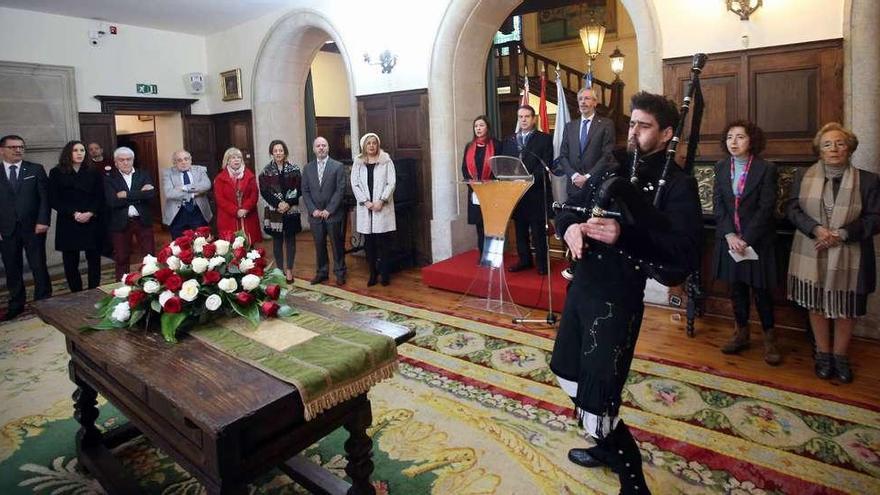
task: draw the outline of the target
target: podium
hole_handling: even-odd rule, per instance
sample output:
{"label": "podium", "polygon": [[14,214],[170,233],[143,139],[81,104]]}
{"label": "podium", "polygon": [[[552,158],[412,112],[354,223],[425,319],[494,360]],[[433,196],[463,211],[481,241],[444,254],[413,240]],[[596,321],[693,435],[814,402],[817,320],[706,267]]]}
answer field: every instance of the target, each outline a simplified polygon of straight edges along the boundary
{"label": "podium", "polygon": [[482,256],[477,267],[475,275],[459,305],[466,307],[504,314],[519,318],[523,317],[523,311],[513,302],[507,283],[503,257],[507,226],[516,205],[527,191],[534,183],[534,176],[528,172],[520,158],[505,156],[493,156],[488,159],[486,165],[492,170],[493,180],[482,181],[472,180],[463,181],[472,188],[481,208],[485,236]]}

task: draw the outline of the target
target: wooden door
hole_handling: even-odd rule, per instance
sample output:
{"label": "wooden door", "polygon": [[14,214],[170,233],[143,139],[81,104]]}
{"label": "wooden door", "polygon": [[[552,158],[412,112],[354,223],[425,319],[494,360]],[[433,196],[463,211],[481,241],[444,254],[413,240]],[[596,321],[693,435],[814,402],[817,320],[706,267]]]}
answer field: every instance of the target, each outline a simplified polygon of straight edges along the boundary
{"label": "wooden door", "polygon": [[[119,136],[118,141],[119,146],[128,146],[135,152],[135,167],[149,175],[154,187],[158,188],[162,186],[158,168],[158,159],[155,134],[153,131]],[[151,209],[154,219],[161,219],[161,214],[160,201],[157,194],[157,199],[152,202]]]}
{"label": "wooden door", "polygon": [[112,156],[116,143],[116,137],[115,118],[113,114],[101,113],[91,113],[81,112],[79,115],[81,141],[87,145],[92,142],[97,142],[104,150],[105,156]]}
{"label": "wooden door", "polygon": [[193,164],[205,166],[208,170],[209,176],[213,180],[219,168],[219,163],[215,160],[216,147],[214,122],[210,116],[183,115],[184,147],[192,156]]}

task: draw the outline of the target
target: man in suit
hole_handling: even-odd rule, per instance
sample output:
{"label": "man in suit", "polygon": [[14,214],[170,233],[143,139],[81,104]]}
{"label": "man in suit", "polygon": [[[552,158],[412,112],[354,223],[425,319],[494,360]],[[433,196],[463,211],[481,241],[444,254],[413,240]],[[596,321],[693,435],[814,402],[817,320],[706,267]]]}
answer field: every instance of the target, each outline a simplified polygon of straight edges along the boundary
{"label": "man in suit", "polygon": [[154,254],[155,248],[150,207],[156,195],[156,191],[147,173],[134,169],[134,152],[128,147],[119,147],[114,152],[115,170],[105,180],[104,188],[108,211],[108,227],[113,245],[117,281],[129,271],[129,261],[132,250],[132,238],[136,237],[142,254]]}
{"label": "man in suit", "polygon": [[[535,181],[514,209],[513,216],[515,224],[517,252],[519,258],[518,263],[508,269],[512,272],[516,272],[528,269],[536,265],[539,275],[547,275],[547,243],[545,227],[545,215],[549,206],[548,202],[551,197],[544,167],[553,161],[553,145],[551,136],[536,130],[537,117],[534,108],[528,105],[522,105],[517,112],[519,131],[504,141],[501,154],[509,156],[518,156],[523,162],[528,172],[534,175]],[[533,263],[529,246],[530,233],[537,260]]]}
{"label": "man in suit", "polygon": [[23,264],[22,249],[25,253],[35,282],[34,300],[51,297],[52,289],[47,267],[45,245],[51,218],[48,197],[48,178],[41,164],[24,161],[25,141],[18,135],[8,135],[0,138],[0,155],[3,161],[4,170],[0,177],[0,251],[5,269],[7,287],[9,291],[9,305],[3,320],[12,320],[24,310],[26,298],[23,277]]}
{"label": "man in suit", "polygon": [[342,203],[346,183],[345,170],[341,163],[329,157],[329,145],[326,139],[319,136],[313,141],[313,148],[316,158],[304,168],[302,180],[302,196],[304,200],[312,234],[315,242],[316,262],[316,276],[309,282],[314,285],[328,280],[329,264],[326,246],[328,233],[332,244],[334,270],[337,285],[344,285],[346,281],[346,269],[344,253],[343,220],[345,209]]}
{"label": "man in suit", "polygon": [[208,176],[206,167],[192,164],[191,154],[185,150],[179,150],[172,155],[173,167],[164,170],[162,178],[162,189],[164,194],[163,223],[169,227],[172,238],[180,237],[185,230],[192,229],[208,225],[213,216],[207,196],[212,184]]}
{"label": "man in suit", "polygon": [[598,101],[592,88],[585,88],[579,90],[577,94],[578,105],[581,117],[566,124],[563,133],[563,138],[560,148],[559,162],[569,180],[567,188],[568,195],[571,196],[582,188],[586,182],[586,176],[601,158],[611,153],[615,140],[615,132],[612,120],[598,116],[595,112]]}

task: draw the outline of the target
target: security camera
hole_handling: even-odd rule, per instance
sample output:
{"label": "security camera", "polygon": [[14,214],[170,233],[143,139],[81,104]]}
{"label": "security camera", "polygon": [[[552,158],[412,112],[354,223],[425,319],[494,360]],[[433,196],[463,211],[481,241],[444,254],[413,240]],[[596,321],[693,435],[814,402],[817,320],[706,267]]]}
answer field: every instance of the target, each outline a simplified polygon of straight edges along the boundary
{"label": "security camera", "polygon": [[88,32],[89,42],[91,46],[98,46],[101,38],[103,36],[106,34],[104,31],[98,30],[91,30]]}

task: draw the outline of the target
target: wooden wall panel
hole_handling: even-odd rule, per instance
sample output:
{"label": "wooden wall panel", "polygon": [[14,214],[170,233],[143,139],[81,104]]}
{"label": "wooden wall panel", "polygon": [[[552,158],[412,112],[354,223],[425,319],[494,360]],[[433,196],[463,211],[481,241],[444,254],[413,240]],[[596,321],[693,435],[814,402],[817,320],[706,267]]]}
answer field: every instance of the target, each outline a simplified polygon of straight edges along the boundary
{"label": "wooden wall panel", "polygon": [[208,168],[209,176],[213,179],[218,170],[218,164],[215,158],[216,151],[214,122],[210,116],[200,115],[187,115],[183,117],[184,148],[190,152],[194,164],[202,165]]}
{"label": "wooden wall panel", "polygon": [[87,145],[92,142],[96,142],[100,144],[104,150],[105,156],[111,156],[116,146],[116,139],[115,120],[114,115],[102,113],[89,113],[81,112],[79,115],[80,133],[81,139]]}
{"label": "wooden wall panel", "polygon": [[350,117],[316,117],[317,136],[322,136],[327,140],[330,147],[330,156],[344,163],[351,164],[351,142]]}
{"label": "wooden wall panel", "polygon": [[253,170],[257,161],[264,161],[268,164],[269,158],[268,150],[254,150],[253,127],[252,113],[249,109],[241,111],[217,114],[211,116],[214,123],[216,152],[214,160],[218,169],[221,165],[223,154],[228,147],[235,147],[241,150],[243,155],[246,166]]}

